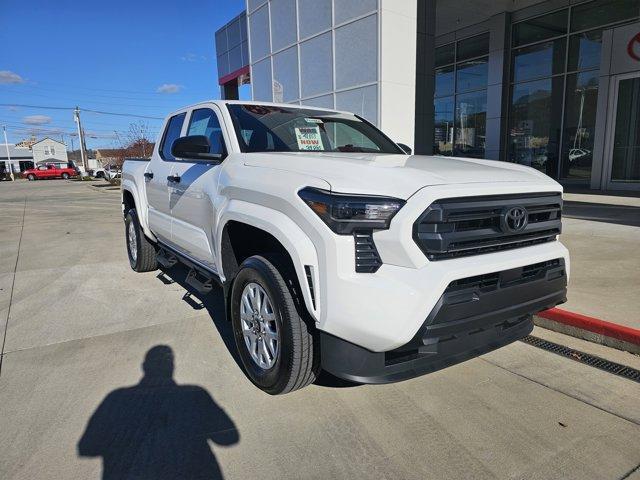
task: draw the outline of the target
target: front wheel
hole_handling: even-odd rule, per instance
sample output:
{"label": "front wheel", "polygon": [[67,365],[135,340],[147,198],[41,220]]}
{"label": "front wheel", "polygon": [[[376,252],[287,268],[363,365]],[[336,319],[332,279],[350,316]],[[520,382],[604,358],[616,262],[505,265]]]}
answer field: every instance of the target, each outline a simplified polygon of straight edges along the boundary
{"label": "front wheel", "polygon": [[272,395],[288,393],[306,386],[314,381],[319,371],[319,350],[316,333],[311,322],[305,322],[304,313],[299,311],[294,300],[294,295],[299,298],[297,284],[294,273],[289,271],[279,257],[270,257],[252,256],[243,262],[233,284],[231,296],[231,316],[236,346],[247,376],[259,388]]}
{"label": "front wheel", "polygon": [[62,179],[66,180],[69,179],[70,175],[68,173],[64,172],[62,174]]}
{"label": "front wheel", "polygon": [[127,213],[125,219],[125,231],[128,256],[131,268],[137,272],[145,272],[157,270],[156,250],[155,246],[146,238],[138,220],[136,209],[130,209]]}
{"label": "front wheel", "polygon": [[36,175],[31,174],[27,175],[27,179],[30,181],[35,181],[36,177],[34,176]]}

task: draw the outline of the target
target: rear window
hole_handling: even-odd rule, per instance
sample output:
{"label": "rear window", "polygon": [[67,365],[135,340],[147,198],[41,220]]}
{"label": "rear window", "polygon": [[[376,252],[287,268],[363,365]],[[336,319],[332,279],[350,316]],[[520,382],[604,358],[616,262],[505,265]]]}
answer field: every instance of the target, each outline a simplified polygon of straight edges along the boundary
{"label": "rear window", "polygon": [[248,153],[255,152],[356,152],[402,154],[403,152],[387,137],[379,130],[367,122],[353,115],[329,111],[301,108],[291,108],[279,106],[243,104],[228,104],[227,107],[230,112],[241,150]]}

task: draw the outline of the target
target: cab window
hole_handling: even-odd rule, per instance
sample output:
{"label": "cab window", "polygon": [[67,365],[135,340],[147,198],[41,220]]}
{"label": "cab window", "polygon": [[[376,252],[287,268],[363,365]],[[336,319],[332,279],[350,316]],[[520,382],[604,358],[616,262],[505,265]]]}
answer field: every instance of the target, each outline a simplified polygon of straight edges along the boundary
{"label": "cab window", "polygon": [[208,108],[197,109],[192,112],[187,133],[188,136],[197,135],[203,135],[208,137],[211,145],[209,153],[216,154],[224,154],[225,150],[224,141],[221,127],[217,116],[213,110]]}
{"label": "cab window", "polygon": [[187,113],[181,113],[172,117],[171,117],[167,124],[164,134],[160,151],[160,156],[165,160],[175,160],[175,157],[171,153],[171,146],[176,139],[180,137],[181,130]]}

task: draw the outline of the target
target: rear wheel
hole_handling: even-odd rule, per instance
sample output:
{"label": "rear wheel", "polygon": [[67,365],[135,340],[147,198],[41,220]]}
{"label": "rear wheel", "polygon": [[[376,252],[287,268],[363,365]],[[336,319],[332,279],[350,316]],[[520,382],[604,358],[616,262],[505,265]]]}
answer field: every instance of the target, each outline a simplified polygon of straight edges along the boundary
{"label": "rear wheel", "polygon": [[65,180],[69,179],[70,175],[66,172],[63,172],[62,175],[62,179],[66,179]]}
{"label": "rear wheel", "polygon": [[31,181],[35,181],[36,178],[35,175],[31,174],[28,174],[27,177],[28,180]]}
{"label": "rear wheel", "polygon": [[233,284],[231,296],[231,316],[236,346],[247,376],[253,383],[264,391],[272,395],[288,393],[306,386],[314,381],[319,371],[319,349],[315,330],[311,321],[307,322],[302,308],[297,308],[294,299],[299,297],[294,273],[284,267],[285,263],[276,257],[253,256],[243,262]]}
{"label": "rear wheel", "polygon": [[136,209],[130,209],[125,218],[125,232],[128,256],[131,268],[137,272],[145,272],[152,271],[157,269],[156,250],[155,245],[150,242],[146,237],[143,232],[138,219]]}

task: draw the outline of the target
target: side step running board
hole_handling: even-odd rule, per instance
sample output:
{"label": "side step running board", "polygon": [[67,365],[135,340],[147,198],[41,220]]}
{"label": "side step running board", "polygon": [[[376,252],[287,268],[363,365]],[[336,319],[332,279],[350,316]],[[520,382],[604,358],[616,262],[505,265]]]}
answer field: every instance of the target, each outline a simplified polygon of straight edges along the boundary
{"label": "side step running board", "polygon": [[213,289],[212,280],[210,277],[206,276],[201,272],[193,268],[191,268],[185,280],[185,282],[200,293],[205,294],[209,293]]}
{"label": "side step running board", "polygon": [[163,267],[166,268],[171,268],[176,264],[178,260],[175,255],[174,255],[163,248],[160,248],[156,255],[157,262]]}

